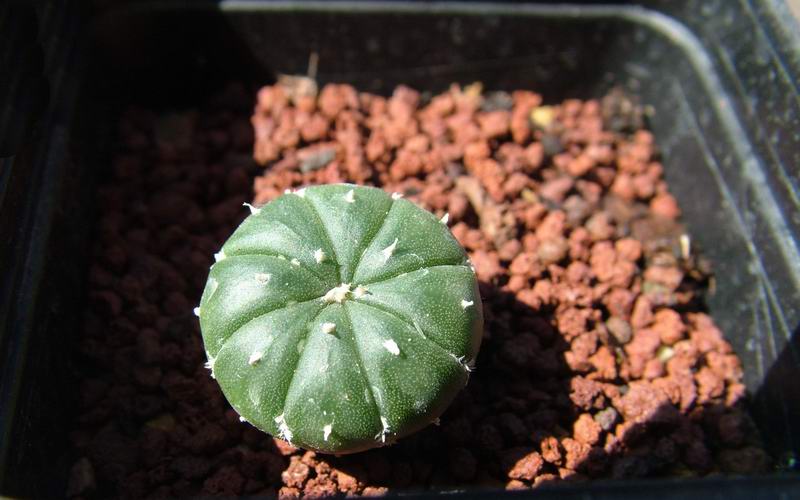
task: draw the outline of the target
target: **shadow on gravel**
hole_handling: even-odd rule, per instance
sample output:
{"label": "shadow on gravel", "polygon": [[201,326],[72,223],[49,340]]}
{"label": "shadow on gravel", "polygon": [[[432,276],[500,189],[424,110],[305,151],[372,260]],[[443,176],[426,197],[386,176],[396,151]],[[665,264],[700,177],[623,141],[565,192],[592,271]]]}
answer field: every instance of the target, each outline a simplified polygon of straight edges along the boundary
{"label": "shadow on gravel", "polygon": [[[745,422],[729,422],[728,431],[738,435],[704,437],[703,428],[718,425],[728,409],[722,405],[695,409],[683,415],[676,406],[645,387],[625,384],[621,379],[589,380],[589,369],[581,373],[569,367],[566,357],[571,348],[554,326],[553,310],[537,310],[516,300],[514,296],[484,282],[480,283],[486,318],[484,342],[469,382],[440,420],[440,426],[433,425],[392,445],[357,456],[334,459],[329,463],[363,483],[410,491],[487,490],[585,480],[594,477],[618,479],[671,475],[690,476],[712,471],[712,453],[702,441],[745,440]],[[733,453],[727,459],[732,468],[744,471],[764,455]]]}

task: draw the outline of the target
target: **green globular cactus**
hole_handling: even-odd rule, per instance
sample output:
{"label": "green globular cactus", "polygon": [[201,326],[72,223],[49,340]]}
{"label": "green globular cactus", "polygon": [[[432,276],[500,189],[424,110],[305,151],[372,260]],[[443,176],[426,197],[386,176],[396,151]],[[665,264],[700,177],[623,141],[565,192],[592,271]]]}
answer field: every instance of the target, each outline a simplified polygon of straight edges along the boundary
{"label": "green globular cactus", "polygon": [[208,365],[230,403],[246,422],[303,448],[338,454],[351,453],[384,445],[434,422],[465,384],[480,345],[483,323],[481,302],[473,268],[444,221],[395,194],[391,196],[376,188],[339,184],[306,188],[285,194],[262,208],[251,207],[251,213],[216,255],[198,310]]}

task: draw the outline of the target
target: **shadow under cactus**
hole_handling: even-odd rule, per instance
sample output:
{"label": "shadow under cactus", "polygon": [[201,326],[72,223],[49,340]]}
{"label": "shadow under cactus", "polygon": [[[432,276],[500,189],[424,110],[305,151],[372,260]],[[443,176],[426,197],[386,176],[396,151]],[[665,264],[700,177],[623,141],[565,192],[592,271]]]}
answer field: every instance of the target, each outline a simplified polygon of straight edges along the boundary
{"label": "shadow under cactus", "polygon": [[[769,460],[760,447],[757,430],[742,411],[742,402],[708,404],[683,413],[660,393],[638,387],[632,389],[621,379],[590,381],[569,367],[564,355],[571,348],[553,324],[552,311],[536,310],[483,281],[481,287],[486,317],[486,333],[471,381],[441,418],[440,424],[431,426],[388,447],[372,450],[359,457],[316,457],[340,471],[365,484],[380,485],[392,491],[445,491],[478,490],[490,495],[492,490],[522,488],[526,485],[554,486],[564,481],[584,481],[591,478],[622,479],[667,476],[691,477],[711,472],[743,473],[754,470],[767,471]],[[625,398],[629,390],[639,393]]]}

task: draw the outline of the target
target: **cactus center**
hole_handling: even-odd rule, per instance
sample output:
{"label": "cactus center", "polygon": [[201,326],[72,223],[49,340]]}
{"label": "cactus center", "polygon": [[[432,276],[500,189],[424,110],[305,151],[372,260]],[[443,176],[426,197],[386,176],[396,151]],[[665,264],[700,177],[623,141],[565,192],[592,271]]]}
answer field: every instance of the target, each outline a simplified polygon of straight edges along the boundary
{"label": "cactus center", "polygon": [[348,283],[344,283],[329,290],[322,298],[323,301],[341,303],[346,299],[351,296],[356,298],[360,298],[367,294],[367,289],[363,286],[359,285],[355,289],[351,290],[351,284]]}
{"label": "cactus center", "polygon": [[340,303],[347,298],[351,291],[351,285],[348,283],[344,283],[340,285],[331,289],[323,297],[324,302],[335,302]]}

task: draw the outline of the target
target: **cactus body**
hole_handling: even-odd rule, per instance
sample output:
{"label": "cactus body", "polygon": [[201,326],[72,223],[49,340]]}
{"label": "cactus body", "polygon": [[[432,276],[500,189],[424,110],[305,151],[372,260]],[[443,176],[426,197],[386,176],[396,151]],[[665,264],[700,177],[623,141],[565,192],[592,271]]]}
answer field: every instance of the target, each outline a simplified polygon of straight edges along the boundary
{"label": "cactus body", "polygon": [[411,433],[435,421],[465,384],[480,344],[483,320],[476,278],[463,250],[442,221],[410,202],[374,188],[339,184],[313,187],[286,194],[252,213],[226,242],[211,269],[198,312],[210,369],[231,405],[252,425],[301,447],[331,453],[350,453],[379,446]]}

